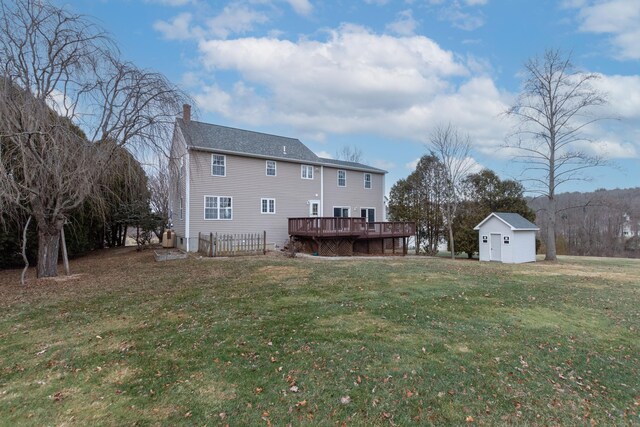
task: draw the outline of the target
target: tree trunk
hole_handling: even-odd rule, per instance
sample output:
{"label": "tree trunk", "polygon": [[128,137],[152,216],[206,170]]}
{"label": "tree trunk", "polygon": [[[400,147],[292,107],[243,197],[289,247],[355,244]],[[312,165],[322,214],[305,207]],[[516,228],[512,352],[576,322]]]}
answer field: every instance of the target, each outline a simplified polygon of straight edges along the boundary
{"label": "tree trunk", "polygon": [[48,277],[55,277],[58,275],[57,268],[59,253],[60,235],[60,229],[54,225],[47,227],[46,225],[42,228],[39,224],[38,229],[38,250],[37,273],[37,278]]}
{"label": "tree trunk", "polygon": [[27,234],[28,228],[32,218],[32,216],[29,216],[26,222],[25,226],[23,230],[22,243],[22,247],[21,252],[25,265],[22,272],[21,277],[21,283],[24,287],[25,283],[25,277],[29,267],[29,261],[26,253],[27,247]]}
{"label": "tree trunk", "polygon": [[548,198],[547,217],[546,244],[546,252],[545,261],[557,261],[556,246],[556,237],[555,233],[556,217],[556,199],[552,196]]}
{"label": "tree trunk", "polygon": [[451,255],[451,259],[455,259],[455,250],[453,232],[453,228],[452,223],[450,220],[448,225],[449,231],[449,236]]}
{"label": "tree trunk", "polygon": [[453,219],[454,213],[453,215],[452,207],[449,205],[447,209],[448,217],[447,221],[448,225],[449,237],[449,244],[451,252],[451,259],[454,260],[455,258],[455,247],[454,243],[453,226]]}

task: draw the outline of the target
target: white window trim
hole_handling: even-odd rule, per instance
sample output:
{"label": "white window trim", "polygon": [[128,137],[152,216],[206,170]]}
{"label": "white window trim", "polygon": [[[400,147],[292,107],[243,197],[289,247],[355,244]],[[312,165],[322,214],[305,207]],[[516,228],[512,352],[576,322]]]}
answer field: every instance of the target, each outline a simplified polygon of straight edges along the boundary
{"label": "white window trim", "polygon": [[[312,165],[301,164],[301,179],[313,180],[314,178],[314,169]],[[308,176],[308,172],[306,177],[305,177],[303,173],[306,169],[307,172],[310,171],[311,171],[311,177]]]}
{"label": "white window trim", "polygon": [[[233,197],[229,196],[206,195],[205,194],[203,201],[203,219],[206,221],[229,221],[233,220]],[[209,197],[214,197],[218,199],[218,207],[216,208],[218,212],[218,218],[206,218],[206,199]],[[229,198],[231,201],[231,218],[220,218],[220,209],[221,211],[220,202],[220,198]]]}
{"label": "white window trim", "polygon": [[[363,177],[364,183],[364,189],[371,189],[373,188],[372,181],[372,174],[370,173],[364,173]],[[366,178],[368,176],[369,176],[369,180],[368,182]],[[367,187],[367,182],[369,183],[369,187]]]}
{"label": "white window trim", "polygon": [[[337,186],[341,188],[343,188],[347,187],[347,171],[345,170],[338,170],[337,173]],[[340,185],[340,173],[343,172],[344,174],[344,185]]]}
{"label": "white window trim", "polygon": [[377,219],[376,217],[377,211],[375,207],[360,207],[360,210],[367,210],[367,217],[364,218],[367,220],[368,223],[368,212],[369,210],[373,210],[374,214],[374,221],[372,222],[377,222],[376,219]]}
{"label": "white window trim", "polygon": [[333,214],[337,208],[342,209],[347,209],[348,211],[347,216],[345,217],[340,217],[343,218],[350,218],[351,216],[351,207],[349,206],[333,206],[332,213]]}
{"label": "white window trim", "polygon": [[[226,159],[226,155],[225,155],[213,153],[211,155],[211,176],[226,177],[227,164]],[[222,175],[215,174],[213,173],[214,161],[214,156],[219,156],[223,158],[224,162],[224,174]],[[226,196],[221,196],[224,197]]]}
{"label": "white window trim", "polygon": [[[274,160],[266,160],[265,165],[265,175],[268,176],[272,177],[273,176],[277,176],[277,162]],[[269,162],[273,162],[274,168],[273,166],[274,173],[273,175],[269,175],[268,170],[269,172],[269,166],[268,168]]]}
{"label": "white window trim", "polygon": [[[261,198],[260,204],[260,208],[261,214],[268,215],[275,215],[276,213],[276,199],[274,198]],[[269,212],[269,201],[273,201],[273,212]],[[263,205],[264,201],[267,201],[267,212],[263,211]]]}
{"label": "white window trim", "polygon": [[[309,200],[309,216],[312,217],[320,217],[321,215],[321,201],[319,200]],[[318,211],[316,215],[313,214],[313,206],[316,205],[318,209]]]}

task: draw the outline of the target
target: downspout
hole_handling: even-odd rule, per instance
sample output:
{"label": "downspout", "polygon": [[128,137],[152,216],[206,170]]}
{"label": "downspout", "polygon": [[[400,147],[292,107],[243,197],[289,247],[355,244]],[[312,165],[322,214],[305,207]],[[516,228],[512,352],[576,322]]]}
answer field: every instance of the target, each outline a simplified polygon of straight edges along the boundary
{"label": "downspout", "polygon": [[382,175],[382,220],[383,222],[387,222],[387,207],[385,202],[386,190],[386,173]]}
{"label": "downspout", "polygon": [[186,251],[189,252],[190,250],[190,193],[190,152],[187,147],[186,156],[186,166],[185,189],[185,223]]}
{"label": "downspout", "polygon": [[321,195],[320,202],[320,215],[321,217],[325,216],[324,211],[324,178],[323,171],[324,173],[324,168],[321,164],[321,184],[320,197]]}

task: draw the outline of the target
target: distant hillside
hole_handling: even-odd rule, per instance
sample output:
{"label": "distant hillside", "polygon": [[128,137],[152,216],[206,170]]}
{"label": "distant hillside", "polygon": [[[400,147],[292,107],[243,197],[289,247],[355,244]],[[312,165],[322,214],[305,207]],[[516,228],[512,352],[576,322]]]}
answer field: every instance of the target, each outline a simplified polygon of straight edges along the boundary
{"label": "distant hillside", "polygon": [[[640,187],[627,189],[601,190],[585,193],[576,192],[557,194],[558,215],[556,225],[558,254],[602,256],[615,256],[640,257],[639,233],[640,223]],[[542,230],[546,229],[546,197],[528,198],[528,204],[537,214],[536,223]],[[540,237],[544,238],[546,233],[542,232]]]}

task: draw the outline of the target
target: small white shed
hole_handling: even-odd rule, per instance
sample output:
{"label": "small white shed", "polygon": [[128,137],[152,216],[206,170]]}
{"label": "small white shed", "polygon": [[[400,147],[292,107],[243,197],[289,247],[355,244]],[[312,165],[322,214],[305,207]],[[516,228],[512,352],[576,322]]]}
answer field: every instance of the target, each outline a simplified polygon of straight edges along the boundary
{"label": "small white shed", "polygon": [[536,262],[536,249],[535,234],[540,228],[517,213],[507,213],[493,212],[473,229],[479,231],[479,253],[480,261],[495,261],[505,263],[515,263]]}

